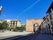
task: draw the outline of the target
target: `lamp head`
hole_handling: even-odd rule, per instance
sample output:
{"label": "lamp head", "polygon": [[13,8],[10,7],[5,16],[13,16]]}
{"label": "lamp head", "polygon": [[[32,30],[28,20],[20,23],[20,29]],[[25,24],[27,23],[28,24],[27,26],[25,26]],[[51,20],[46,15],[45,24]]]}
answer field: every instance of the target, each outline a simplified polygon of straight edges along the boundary
{"label": "lamp head", "polygon": [[0,13],[1,15],[2,7],[2,6],[0,6]]}

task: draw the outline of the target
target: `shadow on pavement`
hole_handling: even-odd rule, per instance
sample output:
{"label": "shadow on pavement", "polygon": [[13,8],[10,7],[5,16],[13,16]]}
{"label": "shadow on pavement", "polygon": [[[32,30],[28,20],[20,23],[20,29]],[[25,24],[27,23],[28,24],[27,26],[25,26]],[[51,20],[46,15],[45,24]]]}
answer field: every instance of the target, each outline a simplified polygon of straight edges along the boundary
{"label": "shadow on pavement", "polygon": [[8,38],[4,39],[0,39],[1,40],[33,40],[34,35],[35,37],[36,38],[39,33],[32,33],[24,36],[21,36],[21,35]]}

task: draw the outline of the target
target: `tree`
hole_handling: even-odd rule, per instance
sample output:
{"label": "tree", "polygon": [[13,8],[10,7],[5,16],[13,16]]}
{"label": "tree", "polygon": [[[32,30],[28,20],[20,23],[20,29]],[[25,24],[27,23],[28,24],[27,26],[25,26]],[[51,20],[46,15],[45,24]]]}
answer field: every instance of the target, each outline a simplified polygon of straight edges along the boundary
{"label": "tree", "polygon": [[0,29],[2,29],[2,23],[0,23]]}
{"label": "tree", "polygon": [[25,25],[21,25],[21,27],[16,27],[17,30],[24,31],[26,30]]}
{"label": "tree", "polygon": [[2,24],[2,29],[7,29],[8,25],[6,21],[5,20]]}
{"label": "tree", "polygon": [[12,25],[8,28],[13,31],[16,29],[16,26],[14,25]]}

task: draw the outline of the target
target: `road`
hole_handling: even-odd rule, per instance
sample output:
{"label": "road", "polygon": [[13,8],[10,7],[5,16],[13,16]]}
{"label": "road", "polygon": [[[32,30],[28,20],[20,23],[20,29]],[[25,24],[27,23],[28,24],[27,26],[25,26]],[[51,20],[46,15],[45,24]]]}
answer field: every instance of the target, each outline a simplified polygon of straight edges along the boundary
{"label": "road", "polygon": [[6,31],[4,32],[0,32],[0,39],[4,39],[13,37],[17,36],[18,37],[27,35],[33,33],[31,32],[16,32]]}
{"label": "road", "polygon": [[18,36],[6,39],[3,40],[53,40],[53,35],[46,34],[42,33],[35,33],[33,34],[32,34],[24,36]]}

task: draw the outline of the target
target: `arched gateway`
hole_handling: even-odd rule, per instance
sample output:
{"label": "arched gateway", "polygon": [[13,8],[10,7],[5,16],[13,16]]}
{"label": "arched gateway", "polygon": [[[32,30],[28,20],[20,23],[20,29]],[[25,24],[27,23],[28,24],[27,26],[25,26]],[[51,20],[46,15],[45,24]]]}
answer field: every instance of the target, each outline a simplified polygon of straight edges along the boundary
{"label": "arched gateway", "polygon": [[30,20],[26,20],[26,31],[29,32],[35,32],[36,29],[37,31],[37,29],[41,24],[43,21],[42,19],[32,19]]}
{"label": "arched gateway", "polygon": [[33,31],[36,32],[37,32],[39,28],[39,24],[37,23],[36,22],[33,26]]}

